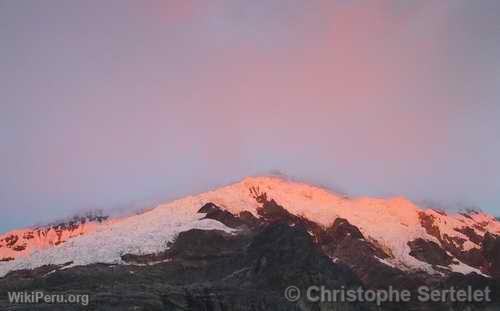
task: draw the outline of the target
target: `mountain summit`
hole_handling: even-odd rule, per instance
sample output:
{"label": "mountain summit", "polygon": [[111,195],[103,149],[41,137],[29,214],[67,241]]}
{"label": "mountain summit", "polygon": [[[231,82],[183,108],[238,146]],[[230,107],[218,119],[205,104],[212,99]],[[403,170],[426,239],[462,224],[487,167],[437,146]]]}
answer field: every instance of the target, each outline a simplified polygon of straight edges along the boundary
{"label": "mountain summit", "polygon": [[[230,226],[219,220],[205,217],[206,213],[197,213],[203,205],[211,203],[235,217],[246,214],[257,219],[264,219],[262,208],[271,202],[277,206],[282,207],[287,214],[306,220],[327,231],[340,220],[344,220],[359,231],[365,241],[380,251],[382,255],[375,257],[383,264],[405,271],[423,271],[430,274],[456,272],[467,274],[472,272],[489,276],[498,272],[498,267],[488,261],[482,248],[485,240],[500,234],[500,223],[493,217],[481,213],[447,214],[441,211],[420,208],[408,200],[400,197],[387,199],[363,197],[349,198],[319,187],[275,177],[248,177],[240,182],[204,193],[183,198],[157,207],[145,213],[128,217],[119,221],[106,221],[93,219],[78,222],[66,227],[62,226],[47,229],[19,230],[6,234],[0,238],[0,255],[3,259],[0,265],[0,276],[14,270],[37,268],[48,264],[59,265],[71,262],[71,266],[87,265],[93,263],[124,264],[123,255],[151,255],[165,251],[170,243],[181,233],[192,229],[209,230],[220,230],[236,235],[241,228]],[[54,237],[42,239],[39,234]]]}
{"label": "mountain summit", "polygon": [[[398,310],[475,311],[498,310],[500,298],[496,293],[490,305],[437,303],[428,304],[413,300],[405,305],[378,306],[365,302],[325,304],[302,300],[296,303],[285,299],[282,292],[292,284],[303,290],[319,284],[332,288],[369,289],[391,288],[416,292],[423,286],[437,289],[470,286],[478,290],[491,288],[495,294],[500,288],[500,224],[495,218],[480,212],[449,214],[439,210],[423,209],[404,198],[350,198],[319,187],[275,177],[249,177],[239,182],[204,193],[179,199],[139,214],[117,219],[98,218],[82,219],[42,228],[17,230],[0,237],[0,254],[9,258],[0,262],[0,309],[7,308],[6,292],[21,291],[31,288],[54,294],[81,291],[92,294],[91,310],[229,310],[237,311],[292,310]],[[18,306],[17,310],[48,310],[52,305],[35,306]],[[76,305],[65,305],[63,310],[80,310]]]}

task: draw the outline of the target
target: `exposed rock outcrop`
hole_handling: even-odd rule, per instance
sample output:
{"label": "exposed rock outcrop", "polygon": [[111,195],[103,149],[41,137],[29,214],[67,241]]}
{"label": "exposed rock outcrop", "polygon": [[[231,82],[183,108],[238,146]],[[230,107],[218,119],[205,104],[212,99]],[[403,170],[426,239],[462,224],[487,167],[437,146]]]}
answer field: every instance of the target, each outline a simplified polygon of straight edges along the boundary
{"label": "exposed rock outcrop", "polygon": [[410,255],[420,260],[436,266],[447,266],[453,263],[453,258],[446,253],[438,244],[432,241],[428,241],[423,239],[418,239],[413,241],[408,242],[408,245],[411,249]]}
{"label": "exposed rock outcrop", "polygon": [[495,235],[487,233],[484,238],[482,246],[482,254],[487,260],[487,264],[486,271],[496,278],[500,278],[500,236]]}

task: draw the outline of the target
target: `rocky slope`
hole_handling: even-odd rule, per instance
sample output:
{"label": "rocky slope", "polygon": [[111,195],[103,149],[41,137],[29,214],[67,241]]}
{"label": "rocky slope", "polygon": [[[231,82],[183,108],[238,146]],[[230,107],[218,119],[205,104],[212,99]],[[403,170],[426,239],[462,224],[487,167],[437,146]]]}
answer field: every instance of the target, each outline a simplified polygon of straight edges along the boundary
{"label": "rocky slope", "polygon": [[96,231],[100,227],[117,221],[108,221],[108,217],[104,216],[100,213],[88,213],[83,216],[76,216],[71,219],[53,224],[31,228],[20,229],[11,231],[4,234],[0,235],[0,262],[14,261],[17,257],[25,257],[31,255],[33,252],[57,246],[64,243],[70,239]]}
{"label": "rocky slope", "polygon": [[[91,294],[94,310],[155,310],[377,310],[376,306],[368,304],[311,303],[303,299],[296,304],[284,300],[283,289],[291,285],[304,289],[311,285],[324,285],[329,288],[360,287],[372,289],[392,287],[414,291],[422,285],[438,288],[469,286],[499,290],[500,248],[500,223],[494,218],[482,213],[447,214],[439,210],[422,209],[405,199],[347,198],[317,187],[272,177],[256,177],[209,192],[175,201],[139,215],[135,215],[115,223],[106,223],[98,230],[84,234],[69,241],[8,262],[0,263],[0,306],[5,305],[5,291],[41,288],[50,292],[84,291]],[[404,306],[387,304],[380,310],[498,310],[496,295],[495,302],[486,305],[422,304],[415,301]],[[77,310],[79,306],[68,306],[67,310]],[[18,310],[29,310],[17,305]]]}
{"label": "rocky slope", "polygon": [[[500,223],[494,218],[482,213],[474,213],[449,215],[432,209],[422,209],[404,198],[347,198],[318,187],[271,177],[252,177],[235,184],[197,195],[184,198],[158,207],[148,212],[123,219],[117,223],[109,223],[96,230],[87,224],[58,233],[58,229],[51,229],[41,246],[45,249],[27,257],[20,256],[32,253],[32,248],[28,247],[23,251],[16,251],[24,246],[30,234],[25,232],[17,234],[18,240],[14,244],[9,236],[4,237],[4,257],[12,257],[18,260],[0,263],[0,276],[14,269],[35,268],[49,263],[60,264],[71,261],[77,266],[95,263],[122,263],[121,255],[125,253],[141,255],[160,252],[180,232],[195,228],[231,231],[229,227],[210,219],[202,219],[196,214],[199,207],[211,202],[236,215],[243,212],[254,217],[259,217],[258,210],[265,200],[272,200],[287,210],[290,214],[303,217],[321,227],[329,227],[340,217],[358,228],[368,242],[375,244],[388,255],[381,259],[388,265],[406,271],[424,271],[431,274],[452,272],[469,273],[497,274],[498,267],[487,260],[495,255],[485,254],[489,249],[482,246],[485,239],[500,234]],[[60,245],[66,238],[84,234]],[[423,251],[437,253],[429,256],[423,255]]]}
{"label": "rocky slope", "polygon": [[[390,286],[412,290],[422,285],[439,288],[472,286],[477,289],[488,285],[495,291],[500,289],[499,281],[473,273],[468,275],[452,273],[445,277],[406,272],[387,266],[378,259],[385,253],[375,245],[368,242],[357,228],[344,219],[338,219],[330,228],[322,228],[305,218],[291,214],[271,200],[264,202],[258,210],[259,218],[244,214],[235,215],[212,203],[208,203],[201,207],[199,215],[219,222],[238,230],[236,234],[218,230],[191,229],[180,233],[164,251],[155,254],[133,255],[128,253],[121,256],[126,265],[94,264],[61,269],[69,264],[59,266],[49,265],[30,270],[12,271],[0,280],[0,309],[5,310],[210,310],[258,311],[263,310],[331,310],[360,311],[391,310],[472,311],[497,310],[499,296],[494,296],[495,301],[488,304],[421,303],[417,301],[401,304],[385,304],[380,307],[370,303],[311,302],[301,298],[298,302],[291,302],[284,298],[284,289],[293,284],[304,292],[307,287],[320,284],[330,289],[383,288]],[[67,305],[12,305],[7,302],[7,292],[41,290],[51,294],[72,293],[87,294],[91,297],[89,306]]]}

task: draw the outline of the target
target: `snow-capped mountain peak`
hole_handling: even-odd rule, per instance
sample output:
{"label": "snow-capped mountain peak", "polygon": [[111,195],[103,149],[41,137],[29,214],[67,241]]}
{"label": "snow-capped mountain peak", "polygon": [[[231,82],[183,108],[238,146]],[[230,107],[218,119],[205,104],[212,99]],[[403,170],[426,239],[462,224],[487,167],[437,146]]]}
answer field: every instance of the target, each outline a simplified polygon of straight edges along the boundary
{"label": "snow-capped mountain peak", "polygon": [[[476,263],[469,255],[480,250],[482,242],[488,234],[500,235],[500,223],[491,216],[484,214],[448,214],[430,209],[422,209],[407,199],[400,197],[386,199],[365,197],[349,198],[320,187],[276,177],[248,177],[239,182],[200,194],[186,197],[157,207],[145,213],[128,217],[115,222],[109,221],[93,225],[88,224],[75,231],[78,236],[72,235],[60,240],[66,242],[31,249],[15,259],[0,263],[0,275],[19,269],[31,269],[45,265],[60,265],[70,262],[72,266],[96,263],[124,264],[123,254],[138,255],[154,254],[165,251],[178,234],[191,229],[216,230],[237,234],[240,229],[230,227],[215,219],[206,218],[204,213],[199,213],[200,208],[210,202],[237,217],[243,212],[251,213],[255,218],[262,218],[260,210],[265,202],[273,202],[282,207],[290,214],[298,216],[326,229],[330,227],[339,219],[344,219],[360,230],[366,240],[383,250],[387,257],[382,262],[403,270],[421,270],[431,273],[441,273],[445,271],[465,273],[486,273],[480,262]],[[441,248],[440,254],[448,259],[447,266],[442,266],[427,259],[422,249],[435,249],[436,245]],[[27,232],[19,232],[22,236]]]}

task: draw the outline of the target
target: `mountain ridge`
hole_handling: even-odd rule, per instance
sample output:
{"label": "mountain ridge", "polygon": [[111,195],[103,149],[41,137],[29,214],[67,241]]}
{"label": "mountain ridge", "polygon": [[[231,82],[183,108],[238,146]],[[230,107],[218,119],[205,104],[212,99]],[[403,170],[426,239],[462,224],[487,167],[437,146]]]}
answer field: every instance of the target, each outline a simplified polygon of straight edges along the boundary
{"label": "mountain ridge", "polygon": [[[65,240],[54,247],[39,249],[32,255],[0,263],[0,274],[4,275],[10,271],[18,269],[31,269],[48,264],[62,264],[73,261],[73,266],[90,264],[99,262],[114,264],[123,263],[122,256],[126,254],[137,255],[152,254],[164,251],[168,244],[179,233],[190,229],[217,230],[233,233],[237,231],[214,219],[201,218],[197,213],[200,207],[210,202],[235,215],[247,212],[256,217],[261,217],[258,210],[262,207],[263,196],[285,208],[290,214],[303,217],[326,228],[335,223],[336,219],[345,219],[361,231],[366,238],[391,254],[390,258],[380,259],[388,265],[404,270],[420,270],[429,273],[443,273],[442,268],[424,261],[411,246],[435,250],[434,243],[440,247],[453,258],[447,269],[451,272],[483,274],[482,267],[483,263],[477,253],[481,251],[480,243],[487,233],[498,235],[500,231],[500,223],[493,217],[484,213],[464,214],[449,214],[429,209],[422,209],[404,197],[395,197],[386,199],[365,197],[350,198],[317,186],[273,176],[246,177],[239,182],[196,195],[188,196],[157,207],[142,214],[130,216],[113,223],[108,222],[95,229]],[[408,244],[415,241],[421,242]]]}

